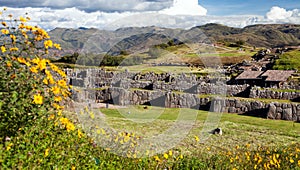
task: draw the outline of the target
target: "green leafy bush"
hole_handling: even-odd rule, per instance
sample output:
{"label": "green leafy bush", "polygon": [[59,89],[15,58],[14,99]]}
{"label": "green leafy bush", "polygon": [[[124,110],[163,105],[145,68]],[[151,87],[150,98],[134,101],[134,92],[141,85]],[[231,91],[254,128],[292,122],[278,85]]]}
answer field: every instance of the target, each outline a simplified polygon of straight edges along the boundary
{"label": "green leafy bush", "polygon": [[[60,49],[59,45],[52,42],[47,32],[36,26],[32,26],[26,25],[26,21],[30,19],[29,17],[24,18],[14,19],[12,15],[8,15],[8,19],[2,16],[2,26],[4,27],[1,31],[1,41],[0,46],[1,50],[0,55],[0,118],[0,135],[2,139],[13,136],[20,130],[26,126],[33,125],[41,116],[53,116],[58,113],[61,108],[60,104],[62,100],[67,98],[69,94],[68,87],[66,83],[66,74],[48,60],[43,58],[49,55],[49,49],[54,48]],[[9,20],[9,25],[4,21]]]}

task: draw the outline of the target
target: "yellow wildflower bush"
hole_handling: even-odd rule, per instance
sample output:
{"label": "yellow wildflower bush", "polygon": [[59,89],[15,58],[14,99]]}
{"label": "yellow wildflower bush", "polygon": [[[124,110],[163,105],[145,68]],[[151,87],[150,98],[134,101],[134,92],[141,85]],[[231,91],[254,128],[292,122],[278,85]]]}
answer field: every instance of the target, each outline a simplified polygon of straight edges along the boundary
{"label": "yellow wildflower bush", "polygon": [[[7,15],[2,10],[0,17],[1,30],[0,33],[0,104],[0,136],[3,139],[8,136],[14,136],[19,129],[34,124],[34,121],[42,117],[51,118],[50,120],[55,120],[56,115],[61,114],[62,106],[60,104],[70,96],[69,87],[66,82],[66,74],[46,58],[50,57],[49,50],[61,50],[60,45],[52,42],[47,32],[38,26],[31,26],[26,23],[31,19],[27,16],[23,16],[16,18],[11,14]],[[75,129],[74,125],[69,121],[61,126],[65,128],[69,131]]]}

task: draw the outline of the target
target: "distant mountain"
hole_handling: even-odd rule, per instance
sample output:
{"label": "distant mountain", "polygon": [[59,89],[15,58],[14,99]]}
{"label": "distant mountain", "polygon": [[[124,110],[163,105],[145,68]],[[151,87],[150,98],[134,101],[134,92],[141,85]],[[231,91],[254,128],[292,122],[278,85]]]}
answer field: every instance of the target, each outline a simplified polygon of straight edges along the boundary
{"label": "distant mountain", "polygon": [[206,25],[194,27],[188,30],[180,29],[174,29],[157,27],[153,26],[149,27],[133,27],[121,28],[114,31],[100,30],[92,28],[67,29],[63,28],[57,28],[49,32],[52,39],[56,42],[60,43],[63,48],[67,51],[69,50],[73,51],[75,50],[88,53],[104,53],[117,54],[123,51],[131,53],[135,51],[142,51],[154,45],[166,43],[170,41],[176,41],[192,43],[205,43],[210,44],[219,42],[234,43],[238,41],[242,41],[249,46],[264,47],[276,47],[300,45],[300,25],[286,24],[253,25],[242,28],[235,28],[217,24],[206,24]]}

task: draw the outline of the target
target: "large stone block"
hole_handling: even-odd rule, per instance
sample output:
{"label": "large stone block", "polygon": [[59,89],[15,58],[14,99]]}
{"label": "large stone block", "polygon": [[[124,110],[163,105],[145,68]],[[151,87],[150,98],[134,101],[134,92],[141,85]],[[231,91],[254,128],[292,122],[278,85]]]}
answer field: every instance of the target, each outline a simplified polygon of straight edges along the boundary
{"label": "large stone block", "polygon": [[287,109],[283,109],[282,118],[284,120],[289,120],[289,121],[293,120],[293,117],[292,108],[285,108]]}
{"label": "large stone block", "polygon": [[267,118],[270,119],[276,119],[276,109],[277,111],[275,104],[274,103],[270,103],[269,105],[269,109],[267,114]]}

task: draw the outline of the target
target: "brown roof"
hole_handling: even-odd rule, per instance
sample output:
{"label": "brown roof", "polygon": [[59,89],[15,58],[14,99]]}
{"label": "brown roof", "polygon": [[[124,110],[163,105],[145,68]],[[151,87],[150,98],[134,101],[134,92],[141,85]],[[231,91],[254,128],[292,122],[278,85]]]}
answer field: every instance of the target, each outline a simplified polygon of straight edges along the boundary
{"label": "brown roof", "polygon": [[267,81],[271,81],[280,82],[287,81],[288,78],[291,77],[292,74],[296,72],[293,70],[268,70],[263,74],[261,75],[264,77],[268,77],[264,80]]}
{"label": "brown roof", "polygon": [[259,76],[264,72],[262,71],[245,71],[242,73],[237,77],[236,76],[236,80],[247,79],[259,79]]}

